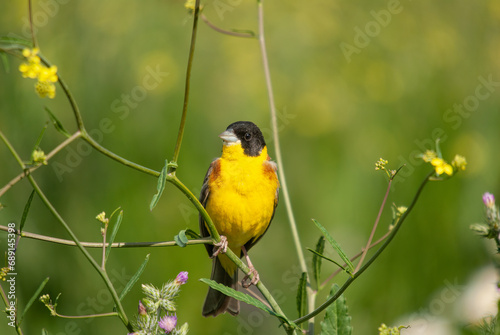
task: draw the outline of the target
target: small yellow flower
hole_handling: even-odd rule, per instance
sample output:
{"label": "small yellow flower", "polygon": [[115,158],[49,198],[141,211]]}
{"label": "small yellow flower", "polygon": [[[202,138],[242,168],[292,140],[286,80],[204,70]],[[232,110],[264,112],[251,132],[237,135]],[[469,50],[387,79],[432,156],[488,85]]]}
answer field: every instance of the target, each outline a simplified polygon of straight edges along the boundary
{"label": "small yellow flower", "polygon": [[41,165],[39,164],[47,165],[47,160],[45,153],[40,149],[36,149],[32,154],[32,162],[36,165]]}
{"label": "small yellow flower", "polygon": [[445,173],[450,176],[453,174],[453,167],[441,158],[433,158],[430,163],[434,166],[435,172],[439,175]]}
{"label": "small yellow flower", "polygon": [[96,216],[96,219],[101,222],[105,224],[108,224],[109,223],[109,219],[105,217],[106,215],[106,214],[104,211],[102,212]]}
{"label": "small yellow flower", "polygon": [[400,206],[396,208],[396,209],[398,216],[400,216],[404,214],[407,210],[407,207],[405,206]]}
{"label": "small yellow flower", "polygon": [[388,161],[383,159],[384,158],[380,158],[375,164],[375,170],[385,170],[385,165],[389,164],[388,163]]}
{"label": "small yellow flower", "polygon": [[431,150],[427,150],[422,156],[422,159],[426,162],[431,162],[433,159],[437,157],[437,155],[435,151]]}
{"label": "small yellow flower", "polygon": [[460,155],[455,155],[455,156],[451,163],[454,168],[458,171],[462,171],[466,169],[467,162],[465,157]]}
{"label": "small yellow flower", "polygon": [[195,2],[197,1],[193,0],[186,0],[185,5],[184,5],[186,9],[190,12],[194,12],[195,8]]}
{"label": "small yellow flower", "polygon": [[43,98],[45,97],[54,98],[55,96],[55,86],[53,83],[58,82],[57,69],[56,65],[49,68],[42,64],[39,55],[38,57],[39,48],[35,48],[33,49],[25,49],[21,52],[27,61],[23,63],[19,66],[19,70],[24,78],[39,79],[35,85],[35,89],[39,96]]}
{"label": "small yellow flower", "polygon": [[10,271],[10,267],[2,267],[0,270],[0,280],[5,281],[6,281],[6,277],[9,271]]}

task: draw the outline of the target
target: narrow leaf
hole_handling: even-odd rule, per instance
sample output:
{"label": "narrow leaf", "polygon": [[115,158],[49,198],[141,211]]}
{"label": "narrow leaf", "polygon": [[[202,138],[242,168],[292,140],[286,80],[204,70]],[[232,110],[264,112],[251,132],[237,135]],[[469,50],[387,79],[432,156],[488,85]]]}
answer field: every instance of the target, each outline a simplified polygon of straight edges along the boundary
{"label": "narrow leaf", "polygon": [[[327,307],[324,319],[321,323],[321,331],[320,335],[352,335],[351,317],[348,313],[348,309],[347,305],[346,300],[342,294],[337,300]],[[338,285],[334,284],[331,289],[328,299],[330,299],[339,289]]]}
{"label": "narrow leaf", "polygon": [[158,202],[162,194],[166,184],[167,164],[168,164],[167,160],[165,160],[165,164],[161,171],[161,172],[158,178],[157,189],[157,193],[154,195],[152,200],[150,204],[150,208],[151,212],[154,209]]}
{"label": "narrow leaf", "polygon": [[313,254],[312,262],[313,264],[313,273],[316,284],[317,289],[319,290],[320,286],[320,279],[321,271],[322,257],[318,256],[317,254],[323,255],[324,251],[325,240],[324,236],[320,236],[320,237],[316,245],[316,250],[315,248],[316,253]]}
{"label": "narrow leaf", "polygon": [[48,107],[45,107],[45,111],[48,113],[50,120],[58,132],[59,132],[68,138],[71,136],[65,129],[62,124],[57,118],[51,111]]}
{"label": "narrow leaf", "polygon": [[21,315],[18,320],[18,325],[21,325],[21,323],[25,315],[34,302],[39,296],[42,291],[49,280],[49,277],[47,277],[40,285],[33,295],[32,296],[25,307]]}
{"label": "narrow leaf", "polygon": [[278,314],[269,308],[262,302],[251,296],[241,292],[235,290],[222,284],[220,284],[212,280],[204,278],[201,278],[200,281],[208,285],[212,288],[238,300],[254,306],[268,313],[281,319],[286,320],[285,316]]}
{"label": "narrow leaf", "polygon": [[335,250],[339,255],[347,266],[348,268],[348,274],[352,274],[354,267],[352,263],[347,256],[340,246],[320,223],[314,219],[312,219],[315,224],[320,230],[330,244]]}
{"label": "narrow leaf", "polygon": [[38,138],[37,139],[37,140],[33,149],[33,151],[34,151],[39,148],[41,142],[44,134],[47,128],[47,123],[42,130]]}
{"label": "narrow leaf", "polygon": [[35,190],[33,190],[30,195],[28,200],[25,206],[20,224],[20,230],[19,228],[20,234],[23,230],[24,226],[25,225],[29,210],[35,193]]}
{"label": "narrow leaf", "polygon": [[10,65],[9,58],[8,58],[6,53],[2,51],[0,51],[0,58],[6,73],[10,73]]}
{"label": "narrow leaf", "polygon": [[186,235],[186,230],[181,230],[178,235],[177,234],[174,238],[174,240],[178,246],[183,247],[185,247],[189,241]]}
{"label": "narrow leaf", "polygon": [[108,257],[112,248],[111,246],[114,241],[120,226],[123,216],[123,211],[122,209],[119,213],[110,236],[108,240],[108,245],[105,256],[105,262],[107,262]]}
{"label": "narrow leaf", "polygon": [[339,263],[332,259],[322,254],[317,253],[316,251],[309,248],[306,248],[310,251],[315,255],[321,258],[329,261],[333,263],[342,269],[347,272],[349,272],[349,270],[347,269]]}
{"label": "narrow leaf", "polygon": [[122,300],[131,289],[138,280],[142,274],[149,260],[149,258],[150,254],[147,254],[145,259],[137,271],[134,275],[129,281],[121,293],[119,297],[120,301]]}
{"label": "narrow leaf", "polygon": [[296,302],[297,304],[298,316],[301,317],[306,314],[307,310],[307,289],[306,291],[307,285],[307,273],[303,272],[299,281],[297,292]]}
{"label": "narrow leaf", "polygon": [[49,335],[49,334],[46,329],[43,328],[42,331],[42,335]]}
{"label": "narrow leaf", "polygon": [[1,36],[0,39],[0,44],[3,44],[7,46],[1,47],[5,49],[12,48],[18,48],[22,49],[24,47],[32,47],[32,41],[29,40],[12,37],[5,36]]}

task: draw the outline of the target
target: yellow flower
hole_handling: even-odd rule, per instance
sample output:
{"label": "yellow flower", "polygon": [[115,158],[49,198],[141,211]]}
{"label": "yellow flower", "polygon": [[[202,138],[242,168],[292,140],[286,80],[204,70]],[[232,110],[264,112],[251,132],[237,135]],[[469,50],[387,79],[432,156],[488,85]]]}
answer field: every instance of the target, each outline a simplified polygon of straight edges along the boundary
{"label": "yellow flower", "polygon": [[32,162],[37,165],[41,164],[46,165],[47,165],[47,160],[45,153],[40,149],[36,149],[32,154]]}
{"label": "yellow flower", "polygon": [[19,70],[24,78],[39,79],[35,85],[35,89],[39,96],[43,98],[44,97],[55,98],[55,87],[53,83],[58,82],[57,69],[56,65],[49,68],[42,64],[39,55],[38,57],[39,48],[35,48],[33,49],[25,49],[21,52],[27,61],[23,63],[19,66]]}
{"label": "yellow flower", "polygon": [[453,167],[441,158],[433,158],[430,163],[434,166],[435,172],[439,175],[445,173],[450,176],[453,174]]}
{"label": "yellow flower", "polygon": [[109,223],[109,219],[105,217],[106,215],[106,213],[104,211],[102,212],[96,216],[96,219],[102,223],[107,224]]}
{"label": "yellow flower", "polygon": [[184,5],[186,9],[188,9],[189,12],[193,12],[195,9],[195,2],[197,1],[193,0],[187,0]]}
{"label": "yellow flower", "polygon": [[435,151],[431,150],[427,150],[422,156],[422,159],[426,162],[431,162],[433,159],[437,157],[437,155]]}
{"label": "yellow flower", "polygon": [[389,164],[388,163],[388,161],[383,159],[384,158],[380,158],[375,164],[375,170],[385,170],[385,165]]}
{"label": "yellow flower", "polygon": [[462,171],[466,169],[467,162],[465,157],[460,155],[455,155],[455,156],[451,163],[454,168],[458,170],[456,171]]}

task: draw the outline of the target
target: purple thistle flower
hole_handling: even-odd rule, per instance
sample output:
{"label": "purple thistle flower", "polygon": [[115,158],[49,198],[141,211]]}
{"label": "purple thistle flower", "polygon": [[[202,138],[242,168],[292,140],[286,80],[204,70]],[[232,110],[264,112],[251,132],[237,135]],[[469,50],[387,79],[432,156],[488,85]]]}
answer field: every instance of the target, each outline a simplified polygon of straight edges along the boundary
{"label": "purple thistle flower", "polygon": [[486,192],[483,196],[483,201],[484,203],[487,208],[493,208],[495,204],[495,199],[492,193]]}
{"label": "purple thistle flower", "polygon": [[174,315],[167,315],[160,319],[160,320],[158,323],[159,327],[165,330],[166,335],[167,334],[171,333],[174,328],[176,327],[177,321],[177,317],[174,313]]}
{"label": "purple thistle flower", "polygon": [[188,273],[187,271],[183,271],[178,274],[175,280],[176,283],[180,285],[185,284],[187,282],[188,278]]}

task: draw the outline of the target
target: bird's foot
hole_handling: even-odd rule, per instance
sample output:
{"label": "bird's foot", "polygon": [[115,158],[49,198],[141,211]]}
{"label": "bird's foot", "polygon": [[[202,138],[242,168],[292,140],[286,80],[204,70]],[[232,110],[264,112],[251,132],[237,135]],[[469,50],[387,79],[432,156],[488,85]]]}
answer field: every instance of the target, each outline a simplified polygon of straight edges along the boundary
{"label": "bird's foot", "polygon": [[[252,266],[248,269],[250,269],[249,273],[242,279],[241,283],[242,287],[247,288],[251,286],[252,285],[256,285],[260,280],[259,274],[256,269]],[[253,275],[253,278],[248,282],[247,282],[250,278],[251,275]]]}
{"label": "bird's foot", "polygon": [[222,235],[219,237],[221,238],[220,242],[216,243],[214,243],[214,251],[211,257],[211,258],[215,258],[216,257],[221,253],[223,254],[226,253],[228,245],[228,242],[226,236]]}

